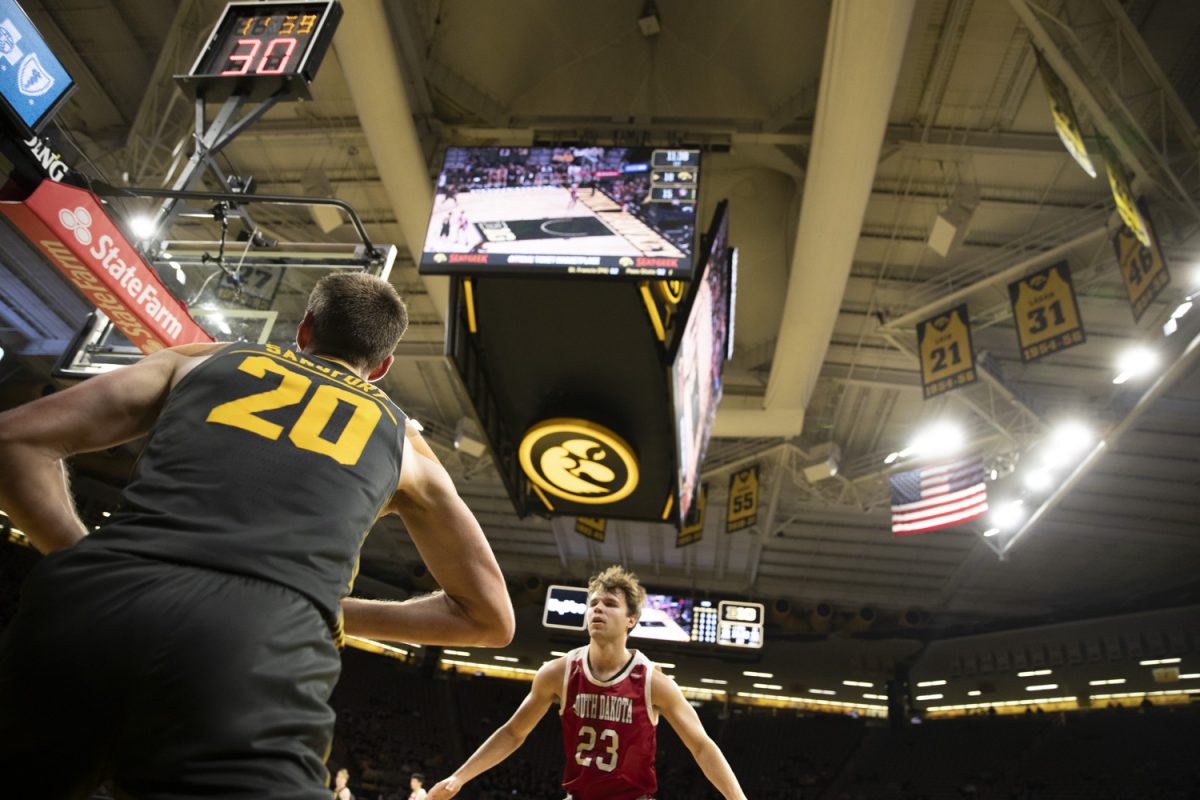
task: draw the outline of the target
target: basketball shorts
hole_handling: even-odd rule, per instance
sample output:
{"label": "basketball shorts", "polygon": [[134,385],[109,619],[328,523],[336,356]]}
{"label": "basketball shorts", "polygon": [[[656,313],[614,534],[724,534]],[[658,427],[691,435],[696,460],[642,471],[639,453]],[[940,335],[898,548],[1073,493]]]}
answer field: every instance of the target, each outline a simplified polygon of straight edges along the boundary
{"label": "basketball shorts", "polygon": [[229,574],[155,561],[87,546],[82,545],[44,558],[24,583],[19,610],[0,640],[0,774],[4,775],[6,797],[85,798],[100,782],[111,782],[118,794],[150,800],[210,797],[328,799],[326,760],[335,717],[327,702],[341,666],[327,623],[307,599],[284,586]]}

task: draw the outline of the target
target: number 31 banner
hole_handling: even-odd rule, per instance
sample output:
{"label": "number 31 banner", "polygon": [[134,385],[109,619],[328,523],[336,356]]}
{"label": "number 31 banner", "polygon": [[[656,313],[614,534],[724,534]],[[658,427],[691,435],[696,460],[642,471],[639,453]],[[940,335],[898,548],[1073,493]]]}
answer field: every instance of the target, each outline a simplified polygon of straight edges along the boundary
{"label": "number 31 banner", "polygon": [[957,388],[974,383],[978,380],[971,338],[968,309],[965,303],[917,324],[918,349],[922,372],[922,381],[925,400]]}
{"label": "number 31 banner", "polygon": [[1086,342],[1068,263],[1061,261],[1009,284],[1008,289],[1023,363],[1028,363],[1047,355]]}

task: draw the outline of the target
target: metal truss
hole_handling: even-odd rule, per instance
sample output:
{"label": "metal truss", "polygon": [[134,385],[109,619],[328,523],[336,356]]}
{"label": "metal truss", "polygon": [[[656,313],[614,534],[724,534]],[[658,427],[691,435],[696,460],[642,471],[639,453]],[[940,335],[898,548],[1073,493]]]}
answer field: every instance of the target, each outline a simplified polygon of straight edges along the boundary
{"label": "metal truss", "polygon": [[128,175],[127,182],[135,185],[161,181],[160,185],[168,185],[172,174],[188,159],[193,122],[192,105],[175,84],[173,76],[186,70],[196,56],[197,42],[203,41],[212,23],[208,12],[212,9],[199,0],[181,0],[126,140],[124,161]]}
{"label": "metal truss", "polygon": [[1036,45],[1101,132],[1115,147],[1128,168],[1136,174],[1142,191],[1155,187],[1162,197],[1194,219],[1200,219],[1200,131],[1118,0],[1009,0]]}

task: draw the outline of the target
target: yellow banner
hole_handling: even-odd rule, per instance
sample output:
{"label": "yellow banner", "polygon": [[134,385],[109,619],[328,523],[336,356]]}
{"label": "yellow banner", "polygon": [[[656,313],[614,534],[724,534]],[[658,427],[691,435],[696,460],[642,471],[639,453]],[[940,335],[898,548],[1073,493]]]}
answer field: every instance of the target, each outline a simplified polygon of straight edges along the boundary
{"label": "yellow banner", "polygon": [[595,541],[600,542],[604,542],[606,533],[606,519],[602,518],[593,518],[577,517],[575,523],[575,532]]}
{"label": "yellow banner", "polygon": [[688,518],[677,532],[676,547],[681,547],[696,543],[702,539],[706,516],[708,493],[708,483],[701,485],[696,502],[693,506]]}
{"label": "yellow banner", "polygon": [[[1127,291],[1135,321],[1139,321],[1147,308],[1170,282],[1170,276],[1155,233],[1151,226],[1150,247],[1143,246],[1129,227],[1123,226],[1113,235],[1113,242],[1122,279]],[[1140,210],[1144,219],[1150,219],[1143,205]]]}
{"label": "yellow banner", "polygon": [[1038,54],[1037,62],[1047,94],[1056,132],[1073,159],[1090,177],[1095,178],[1097,173],[1087,151],[1083,138],[1082,130],[1068,90],[1056,73]]}
{"label": "yellow banner", "polygon": [[1086,338],[1070,273],[1068,262],[1064,260],[1009,284],[1008,288],[1022,359],[1027,363],[1047,355],[1085,342]]}
{"label": "yellow banner", "polygon": [[728,503],[726,521],[726,532],[731,533],[756,525],[760,494],[759,465],[731,474],[728,496]]}
{"label": "yellow banner", "polygon": [[1100,139],[1102,152],[1106,163],[1106,170],[1112,195],[1118,212],[1122,220],[1141,244],[1146,247],[1152,247],[1149,225],[1141,212],[1126,175],[1125,169],[1115,149],[1105,139]]}
{"label": "yellow banner", "polygon": [[918,353],[921,365],[924,398],[928,399],[959,387],[974,383],[978,380],[971,337],[968,309],[965,303],[917,324]]}

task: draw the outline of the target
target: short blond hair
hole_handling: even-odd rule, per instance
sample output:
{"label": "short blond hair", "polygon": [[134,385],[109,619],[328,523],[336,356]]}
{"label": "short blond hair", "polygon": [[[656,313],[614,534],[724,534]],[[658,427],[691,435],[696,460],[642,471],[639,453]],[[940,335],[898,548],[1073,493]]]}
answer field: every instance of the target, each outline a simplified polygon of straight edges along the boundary
{"label": "short blond hair", "polygon": [[646,597],[646,593],[635,574],[618,565],[612,565],[590,579],[588,585],[588,593],[589,597],[598,591],[610,592],[623,595],[625,599],[628,612],[632,618],[636,619],[640,617]]}

